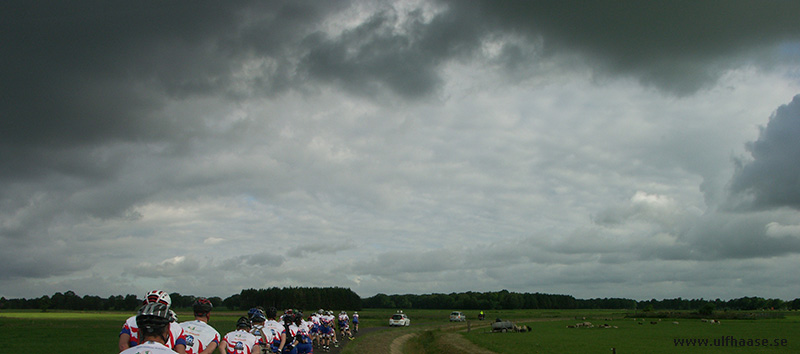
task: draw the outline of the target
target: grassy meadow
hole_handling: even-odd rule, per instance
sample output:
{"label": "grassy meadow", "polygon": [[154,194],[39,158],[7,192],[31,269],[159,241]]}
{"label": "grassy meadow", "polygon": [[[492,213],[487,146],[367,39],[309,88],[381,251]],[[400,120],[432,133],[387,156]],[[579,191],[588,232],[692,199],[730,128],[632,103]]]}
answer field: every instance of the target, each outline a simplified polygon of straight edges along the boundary
{"label": "grassy meadow", "polygon": [[[696,318],[632,318],[629,310],[513,310],[485,311],[486,321],[477,321],[478,311],[464,311],[469,318],[469,323],[450,323],[448,319],[449,310],[410,310],[405,311],[412,321],[411,328],[392,328],[374,334],[374,338],[361,342],[364,338],[359,338],[344,353],[368,353],[381,352],[378,348],[385,348],[394,339],[411,331],[419,334],[403,347],[405,353],[444,353],[463,352],[454,349],[451,334],[456,333],[479,347],[498,353],[612,353],[612,348],[619,353],[800,353],[800,313],[790,312],[783,318],[751,319],[722,319],[720,324],[712,324]],[[490,328],[491,322],[497,318],[514,321],[519,325],[529,325],[533,331],[526,333],[491,333]],[[366,310],[358,312],[377,318],[370,325],[386,327],[389,317],[394,311],[380,310]],[[595,328],[567,328],[581,322],[591,322]],[[701,342],[690,343],[689,340],[706,340],[706,346]],[[768,346],[763,346],[762,340],[767,340]],[[606,323],[611,328],[600,328]],[[677,340],[685,340],[682,346]],[[736,339],[736,346],[731,342]]]}
{"label": "grassy meadow", "polygon": [[[22,310],[0,311],[0,353],[38,353],[55,352],[69,354],[87,353],[108,354],[118,354],[118,339],[119,333],[126,319],[135,313],[107,312],[83,312],[53,311],[43,312],[36,310],[26,311]],[[210,324],[216,328],[222,335],[234,329],[236,320],[244,314],[234,313],[212,313]],[[194,318],[187,312],[178,312],[180,322]]]}
{"label": "grassy meadow", "polygon": [[[800,313],[788,313],[785,318],[749,320],[722,320],[718,326],[696,319],[627,319],[625,310],[526,310],[486,311],[486,321],[477,321],[478,311],[465,311],[469,319],[468,323],[452,323],[448,321],[449,310],[405,310],[411,320],[411,326],[406,328],[388,328],[388,319],[395,310],[367,309],[359,312],[361,320],[361,329],[377,328],[360,335],[345,348],[344,353],[372,353],[385,352],[393,340],[405,334],[416,333],[416,337],[403,347],[405,353],[452,353],[449,342],[455,333],[479,347],[499,353],[611,353],[613,347],[620,353],[800,353]],[[133,314],[112,312],[2,311],[0,315],[0,334],[1,352],[41,353],[53,351],[61,353],[117,353],[118,334],[124,320]],[[532,327],[531,333],[490,333],[489,326],[496,317]],[[244,313],[212,312],[211,323],[222,335],[234,329],[237,318]],[[708,346],[675,345],[678,339],[708,339]],[[585,321],[593,323],[595,328],[566,328]],[[755,342],[746,343],[748,339],[767,339],[769,346],[755,346]],[[734,346],[729,338],[722,347],[724,337],[732,338],[749,346]],[[178,311],[180,322],[191,319],[190,313]],[[606,323],[613,328],[599,328]]]}
{"label": "grassy meadow", "polygon": [[[800,315],[791,315],[781,319],[735,320],[722,320],[720,324],[712,324],[699,319],[671,318],[658,319],[652,318],[628,318],[612,311],[562,311],[562,316],[519,321],[518,324],[530,326],[532,331],[528,333],[492,333],[487,329],[479,329],[463,334],[466,338],[481,347],[500,353],[613,353],[612,348],[619,353],[800,353]],[[594,328],[567,328],[582,322],[592,322]],[[605,323],[611,328],[602,328]]]}

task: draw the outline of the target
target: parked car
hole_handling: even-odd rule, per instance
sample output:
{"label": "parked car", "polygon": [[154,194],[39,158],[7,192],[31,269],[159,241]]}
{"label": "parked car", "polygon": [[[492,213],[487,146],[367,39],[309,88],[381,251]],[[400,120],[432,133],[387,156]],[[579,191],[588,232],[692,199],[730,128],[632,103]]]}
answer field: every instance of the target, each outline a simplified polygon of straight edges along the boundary
{"label": "parked car", "polygon": [[454,311],[452,312],[451,313],[449,319],[451,322],[456,321],[466,321],[466,315],[462,312],[458,311]]}
{"label": "parked car", "polygon": [[491,324],[492,332],[529,332],[532,330],[530,326],[518,326],[514,323],[510,321],[504,320],[498,318]]}
{"label": "parked car", "polygon": [[403,313],[395,313],[389,320],[389,325],[392,326],[409,326],[410,324],[410,319]]}

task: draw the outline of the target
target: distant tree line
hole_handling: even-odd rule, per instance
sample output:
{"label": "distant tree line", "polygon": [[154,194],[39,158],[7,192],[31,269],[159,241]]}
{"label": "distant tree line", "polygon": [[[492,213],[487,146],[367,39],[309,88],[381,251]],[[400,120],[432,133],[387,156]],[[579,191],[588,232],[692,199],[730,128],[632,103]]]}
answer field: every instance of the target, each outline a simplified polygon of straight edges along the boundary
{"label": "distant tree line", "polygon": [[227,308],[233,310],[245,310],[256,306],[273,307],[280,309],[293,308],[307,310],[325,309],[334,310],[360,310],[362,306],[362,299],[354,292],[348,288],[332,287],[323,288],[313,287],[298,287],[280,288],[274,287],[267,289],[246,289],[237,294],[223,300],[223,305]]}
{"label": "distant tree line", "polygon": [[104,298],[97,296],[85,295],[82,297],[77,295],[74,291],[70,290],[63,293],[57,292],[51,296],[45,295],[39,298],[26,299],[24,298],[6,299],[5,297],[0,298],[0,309],[40,309],[45,311],[49,309],[72,310],[89,310],[93,311],[108,310],[116,310],[125,311],[137,309],[143,301],[134,295],[117,295]]}
{"label": "distant tree line", "polygon": [[724,301],[719,299],[713,300],[676,298],[672,299],[636,301],[632,299],[618,298],[605,298],[579,299],[566,295],[535,293],[517,293],[503,290],[498,292],[472,292],[443,294],[407,295],[394,295],[378,294],[363,300],[363,307],[368,308],[436,309],[461,309],[484,310],[515,309],[617,309],[660,310],[690,310],[694,311],[783,309],[794,310],[800,310],[800,298],[788,302],[778,299],[766,299],[758,297],[746,297]]}
{"label": "distant tree line", "polygon": [[[298,287],[280,288],[275,287],[266,289],[246,289],[227,298],[213,297],[208,298],[215,307],[230,310],[245,310],[257,306],[311,310],[322,308],[334,310],[359,310],[363,308],[434,309],[488,310],[509,309],[633,309],[638,311],[667,310],[685,310],[703,312],[718,310],[800,310],[800,298],[789,301],[756,297],[745,297],[728,300],[683,299],[679,298],[658,300],[654,299],[641,301],[622,298],[607,298],[577,299],[568,295],[533,293],[518,293],[505,290],[494,292],[473,292],[442,294],[404,295],[392,295],[380,294],[364,299],[348,288],[332,287]],[[110,296],[106,298],[88,295],[80,296],[71,290],[63,293],[57,292],[51,296],[27,299],[12,299],[0,298],[0,309],[22,309],[103,311],[101,310],[135,311],[143,301],[132,294]],[[196,298],[194,295],[182,295],[178,293],[171,293],[173,308],[189,309]]]}
{"label": "distant tree line", "polygon": [[[250,289],[244,290],[223,300],[219,297],[208,297],[215,308],[225,308],[229,310],[245,310],[257,306],[269,307],[274,306],[279,309],[291,308],[304,309],[337,309],[358,310],[362,308],[361,304],[362,300],[356,293],[346,288],[309,288],[292,287],[288,288]],[[134,295],[117,295],[106,298],[88,295],[80,296],[70,290],[63,293],[57,292],[51,296],[46,295],[39,298],[26,299],[22,298],[8,299],[4,297],[0,298],[0,309],[13,309],[70,310],[93,311],[111,310],[122,311],[134,311],[140,307],[143,300]],[[182,295],[178,293],[170,293],[173,308],[180,309],[189,309],[197,297],[193,295]]]}
{"label": "distant tree line", "polygon": [[519,293],[503,290],[498,292],[474,292],[443,294],[436,294],[414,295],[410,294],[402,295],[391,295],[379,294],[363,300],[364,307],[369,308],[432,309],[568,309],[578,308],[578,301],[573,296],[536,293]]}
{"label": "distant tree line", "polygon": [[759,297],[744,297],[725,301],[718,299],[713,300],[695,299],[684,299],[680,298],[658,300],[654,299],[637,302],[638,309],[649,310],[700,310],[704,309],[727,310],[758,310],[769,309],[782,310],[786,309],[791,310],[800,310],[800,298],[795,299],[787,302],[780,299],[767,299]]}

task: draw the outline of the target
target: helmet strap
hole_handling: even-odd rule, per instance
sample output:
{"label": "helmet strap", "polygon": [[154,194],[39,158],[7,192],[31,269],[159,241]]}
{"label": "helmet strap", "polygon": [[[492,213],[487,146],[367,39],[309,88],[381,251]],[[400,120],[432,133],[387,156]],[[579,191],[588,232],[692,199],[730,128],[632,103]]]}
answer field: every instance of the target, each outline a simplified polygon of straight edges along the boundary
{"label": "helmet strap", "polygon": [[[169,340],[170,334],[169,329],[169,325],[168,325],[164,328],[166,329],[159,334],[159,335],[162,339],[163,340],[165,345],[169,346]],[[164,334],[166,332],[166,337],[165,339]]]}

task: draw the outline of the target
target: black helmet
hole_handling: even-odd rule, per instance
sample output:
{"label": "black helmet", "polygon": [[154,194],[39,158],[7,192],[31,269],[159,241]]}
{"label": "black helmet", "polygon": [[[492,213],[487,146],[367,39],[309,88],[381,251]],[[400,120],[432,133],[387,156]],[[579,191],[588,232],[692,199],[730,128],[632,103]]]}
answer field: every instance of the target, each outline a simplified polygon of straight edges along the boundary
{"label": "black helmet", "polygon": [[237,320],[237,328],[248,327],[246,328],[251,328],[251,324],[249,319],[247,317],[243,316]]}
{"label": "black helmet", "polygon": [[256,314],[261,313],[263,316],[264,312],[264,311],[262,307],[261,306],[257,306],[250,309],[249,308],[248,314],[248,318],[252,319]]}
{"label": "black helmet", "polygon": [[250,318],[251,321],[255,323],[261,323],[266,321],[266,317],[264,313],[263,312],[259,310],[260,311],[255,312]]}
{"label": "black helmet", "polygon": [[287,314],[283,315],[282,319],[285,324],[290,324],[294,323],[294,315],[292,314]]}
{"label": "black helmet", "polygon": [[213,308],[213,304],[207,298],[203,297],[198,297],[194,302],[192,306],[195,315],[203,315],[209,313]]}
{"label": "black helmet", "polygon": [[275,319],[277,315],[277,310],[275,307],[271,307],[266,310],[266,317],[271,319]]}
{"label": "black helmet", "polygon": [[157,302],[146,304],[140,308],[136,317],[136,322],[140,331],[145,334],[154,334],[163,332],[164,328],[169,325],[171,316],[169,308],[165,305]]}

